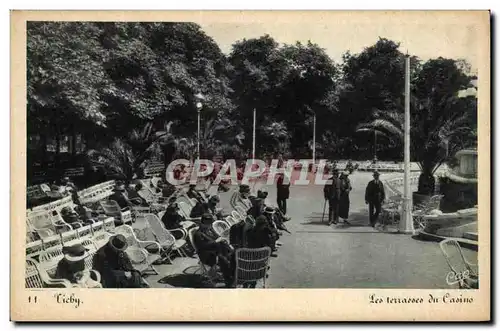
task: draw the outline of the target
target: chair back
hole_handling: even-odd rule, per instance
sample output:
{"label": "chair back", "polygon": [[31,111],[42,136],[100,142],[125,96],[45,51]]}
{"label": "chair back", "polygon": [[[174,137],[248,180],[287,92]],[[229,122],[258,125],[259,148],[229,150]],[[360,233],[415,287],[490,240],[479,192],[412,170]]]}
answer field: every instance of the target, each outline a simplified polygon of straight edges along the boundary
{"label": "chair back", "polygon": [[115,181],[111,180],[88,188],[80,191],[79,190],[78,195],[79,199],[82,204],[86,204],[98,202],[110,196],[113,192],[115,185]]}
{"label": "chair back", "polygon": [[27,222],[29,223],[30,227],[34,229],[42,239],[53,235],[57,233],[56,229],[53,223],[53,215],[47,211],[42,210],[40,211],[32,212],[27,215]]}
{"label": "chair back", "polygon": [[46,238],[42,238],[43,249],[45,250],[56,246],[62,245],[62,239],[60,234],[56,234]]}
{"label": "chair back", "polygon": [[26,245],[26,256],[29,257],[34,257],[39,255],[43,250],[43,244],[42,240],[38,240],[31,242]]}
{"label": "chair back", "polygon": [[72,230],[72,231],[65,232],[61,234],[61,236],[62,244],[65,245],[68,243],[78,240],[78,234],[76,230]]}
{"label": "chair back", "polygon": [[247,215],[247,212],[244,207],[238,204],[233,208],[235,208],[235,212],[236,210],[240,215],[244,216]]}
{"label": "chair back", "polygon": [[139,246],[138,242],[133,229],[131,226],[127,225],[123,225],[118,227],[117,227],[115,231],[115,234],[122,234],[126,239],[129,247],[132,246]]}
{"label": "chair back", "polygon": [[116,201],[112,200],[103,200],[99,202],[106,215],[111,216],[121,216],[121,209]]}
{"label": "chair back", "polygon": [[166,229],[165,229],[160,219],[156,215],[152,214],[145,214],[144,217],[150,228],[157,242],[163,247],[169,247],[175,244],[176,238]]}
{"label": "chair back", "polygon": [[189,239],[191,244],[193,248],[196,253],[197,254],[198,254],[198,250],[195,243],[194,238],[194,234],[195,236],[196,231],[198,231],[199,227],[192,227],[188,232]]}
{"label": "chair back", "polygon": [[44,264],[44,266],[51,265],[55,263],[57,266],[57,262],[63,257],[63,246],[62,244],[60,245],[54,246],[44,250],[39,256],[39,262],[40,264]]}
{"label": "chair back", "polygon": [[178,203],[179,209],[183,216],[187,218],[190,218],[190,214],[192,209],[193,208],[189,207],[187,203],[183,201],[179,202]]}
{"label": "chair back", "polygon": [[43,288],[44,286],[40,274],[36,265],[37,262],[30,258],[26,258],[25,280],[25,287],[28,288]]}
{"label": "chair back", "polygon": [[212,227],[217,234],[221,237],[225,237],[225,238],[229,236],[229,234],[230,226],[224,221],[218,220],[212,223]]}
{"label": "chair back", "polygon": [[251,282],[255,282],[262,279],[265,279],[271,253],[271,249],[267,246],[262,248],[253,249],[245,248],[240,248],[236,250],[235,255],[236,260],[235,275],[235,285]]}
{"label": "chair back", "polygon": [[87,225],[77,229],[76,231],[79,239],[88,239],[92,238],[93,234],[92,226],[91,225]]}
{"label": "chair back", "polygon": [[470,263],[466,260],[464,256],[461,248],[457,240],[453,239],[446,239],[441,241],[439,245],[448,265],[453,272],[457,275],[462,273],[465,271],[470,271],[469,268]]}
{"label": "chair back", "polygon": [[239,223],[231,216],[227,216],[225,219],[226,223],[230,226],[235,225],[233,224]]}
{"label": "chair back", "polygon": [[237,222],[243,220],[244,220],[244,216],[241,215],[238,211],[234,210],[231,213],[231,215]]}

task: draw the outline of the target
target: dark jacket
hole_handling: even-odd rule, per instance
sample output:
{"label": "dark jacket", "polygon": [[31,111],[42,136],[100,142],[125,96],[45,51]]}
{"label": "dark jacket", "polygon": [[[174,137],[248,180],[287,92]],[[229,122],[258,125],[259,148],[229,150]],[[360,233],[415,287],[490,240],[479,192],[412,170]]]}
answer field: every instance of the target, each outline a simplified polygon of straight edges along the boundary
{"label": "dark jacket", "polygon": [[377,182],[373,180],[368,183],[368,184],[366,188],[365,195],[365,200],[369,203],[380,203],[385,200],[385,193],[383,184],[379,179]]}
{"label": "dark jacket", "polygon": [[176,211],[172,211],[167,209],[161,220],[164,225],[166,229],[170,230],[180,228],[182,227],[181,222],[185,221],[185,218],[177,212]]}
{"label": "dark jacket", "polygon": [[259,224],[251,229],[248,233],[248,248],[258,248],[267,247],[274,248],[276,240],[270,227],[266,224]]}
{"label": "dark jacket", "polygon": [[339,178],[333,176],[329,178],[327,183],[324,188],[324,195],[325,199],[330,200],[337,200],[340,198],[341,188],[341,182]]}
{"label": "dark jacket", "polygon": [[58,279],[65,279],[71,282],[72,283],[76,283],[77,281],[75,277],[76,273],[81,272],[85,270],[85,267],[84,260],[74,263],[69,263],[66,259],[62,258],[59,262],[56,269],[55,278]]}
{"label": "dark jacket", "polygon": [[131,204],[127,197],[126,197],[124,193],[117,191],[116,191],[108,198],[111,200],[112,200],[116,201],[121,209],[123,209],[131,206]]}
{"label": "dark jacket", "polygon": [[249,247],[248,246],[248,232],[252,229],[252,225],[244,221],[241,221],[236,224],[232,226],[231,225],[229,237],[230,239],[230,244],[235,248]]}
{"label": "dark jacket", "polygon": [[209,231],[198,230],[194,235],[193,240],[195,245],[201,262],[207,265],[211,266],[215,265],[217,260],[216,258],[219,247],[219,243],[215,242],[216,238],[217,238],[214,234]]}
{"label": "dark jacket", "polygon": [[[93,260],[93,269],[97,271],[101,274],[101,282],[104,288],[136,288],[141,287],[141,276],[139,272],[135,270],[130,259],[126,253],[113,250],[110,246],[106,244],[95,253]],[[132,273],[132,278],[127,278],[124,273],[128,271]]]}
{"label": "dark jacket", "polygon": [[194,199],[201,202],[203,200],[200,194],[195,190],[188,190],[186,193],[186,194],[190,199]]}
{"label": "dark jacket", "polygon": [[204,214],[206,213],[210,213],[211,211],[208,205],[208,203],[198,202],[197,203],[192,209],[190,213],[190,217],[192,218],[196,218],[200,217]]}
{"label": "dark jacket", "polygon": [[277,198],[281,200],[287,199],[289,198],[290,188],[290,183],[284,184],[284,176],[280,176],[277,181]]}

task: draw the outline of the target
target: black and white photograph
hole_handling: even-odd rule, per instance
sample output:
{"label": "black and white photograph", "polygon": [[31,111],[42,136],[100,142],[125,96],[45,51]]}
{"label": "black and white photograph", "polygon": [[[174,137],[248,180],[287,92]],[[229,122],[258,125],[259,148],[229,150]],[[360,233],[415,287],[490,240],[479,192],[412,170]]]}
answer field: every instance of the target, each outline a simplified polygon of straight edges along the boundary
{"label": "black and white photograph", "polygon": [[[161,289],[216,289],[216,293],[243,289],[265,294],[267,289],[335,289],[426,290],[419,298],[366,292],[366,305],[383,302],[386,310],[397,310],[393,304],[409,305],[420,301],[459,306],[477,304],[477,290],[489,291],[489,274],[480,271],[479,246],[489,245],[489,218],[478,219],[480,199],[489,200],[489,147],[485,151],[487,173],[479,171],[479,137],[489,144],[489,103],[480,122],[478,102],[483,84],[485,52],[482,31],[489,33],[489,12],[428,13],[444,20],[432,19],[419,11],[395,20],[397,13],[386,12],[362,21],[360,15],[305,13],[301,15],[265,12],[250,19],[226,20],[193,15],[181,20],[101,20],[27,19],[25,23],[25,142],[26,186],[12,182],[21,193],[25,188],[25,203],[17,227],[23,230],[25,218],[24,288],[34,294],[48,290],[56,294],[51,302],[85,306],[75,294],[85,289],[98,295],[109,289],[137,289],[152,293]],[[479,196],[480,177],[488,196]]]}

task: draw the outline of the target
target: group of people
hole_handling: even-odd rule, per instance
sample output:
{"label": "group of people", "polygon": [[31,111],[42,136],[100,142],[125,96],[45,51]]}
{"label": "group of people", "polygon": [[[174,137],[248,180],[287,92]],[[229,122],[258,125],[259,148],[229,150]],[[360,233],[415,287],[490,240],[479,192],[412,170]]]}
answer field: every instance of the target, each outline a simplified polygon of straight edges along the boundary
{"label": "group of people", "polygon": [[121,233],[110,237],[109,241],[95,252],[92,262],[92,269],[100,273],[100,283],[94,276],[85,266],[85,261],[89,256],[89,250],[81,243],[63,247],[63,252],[64,256],[58,263],[56,270],[55,278],[68,280],[69,282],[88,288],[145,288],[150,287],[143,277],[140,271],[135,269],[130,258],[126,252],[128,245],[126,238]]}
{"label": "group of people", "polygon": [[[350,200],[349,195],[352,189],[349,177],[350,172],[346,171],[342,172],[339,177],[339,171],[336,169],[332,169],[332,174],[324,188],[323,193],[324,191],[325,205],[328,200],[329,209],[328,218],[328,225],[339,224],[339,219],[343,219],[341,223],[350,224],[348,220],[349,216]],[[382,205],[385,200],[385,193],[383,184],[380,180],[380,175],[378,171],[376,171],[372,174],[374,179],[369,182],[365,191],[365,202],[368,206],[369,212],[369,223],[373,228],[376,225],[382,208]]]}

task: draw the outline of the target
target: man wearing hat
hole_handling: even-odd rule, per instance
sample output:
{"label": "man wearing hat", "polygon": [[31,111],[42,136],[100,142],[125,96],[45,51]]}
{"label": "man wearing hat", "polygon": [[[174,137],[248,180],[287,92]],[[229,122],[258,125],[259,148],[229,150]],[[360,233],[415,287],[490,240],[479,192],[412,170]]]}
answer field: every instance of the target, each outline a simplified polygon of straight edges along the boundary
{"label": "man wearing hat", "polygon": [[188,192],[187,190],[186,194],[190,199],[194,199],[199,202],[205,202],[205,201],[199,192],[195,189],[197,185],[195,184],[190,184],[189,187]]}
{"label": "man wearing hat", "polygon": [[379,179],[379,174],[377,170],[373,174],[374,179],[369,182],[366,188],[365,195],[365,203],[369,205],[369,217],[370,224],[373,228],[378,221],[378,217],[381,211],[382,204],[385,199],[385,192],[383,184]]}
{"label": "man wearing hat", "polygon": [[250,188],[247,184],[242,184],[239,186],[239,190],[234,192],[231,197],[230,202],[231,206],[234,208],[239,205],[241,206],[241,205],[247,210],[251,208],[252,204],[250,200],[249,201],[250,193]]}
{"label": "man wearing hat", "polygon": [[234,252],[233,248],[213,231],[212,226],[214,219],[212,215],[207,213],[202,216],[200,225],[193,238],[193,243],[196,248],[199,258],[202,263],[211,267],[217,265],[219,266],[227,286],[232,284],[234,265]]}
{"label": "man wearing hat", "polygon": [[125,251],[128,246],[125,236],[118,234],[111,237],[106,245],[102,247],[95,253],[93,261],[93,269],[97,271],[101,274],[101,281],[104,288],[138,288],[149,287],[142,278],[141,273],[133,267],[131,260]]}
{"label": "man wearing hat", "polygon": [[276,237],[272,229],[269,224],[268,218],[263,215],[256,218],[254,227],[250,229],[247,235],[249,248],[255,248],[270,247],[272,251],[272,257],[277,257],[276,250]]}
{"label": "man wearing hat", "polygon": [[332,171],[332,177],[329,178],[324,188],[324,198],[328,201],[329,205],[329,225],[333,224],[337,224],[339,219],[339,207],[340,193],[341,183],[338,177],[338,171],[335,167]]}
{"label": "man wearing hat", "polygon": [[62,249],[64,256],[59,262],[56,269],[55,276],[56,279],[65,279],[69,281],[74,284],[79,283],[84,274],[85,268],[85,260],[88,256],[88,249],[81,244],[77,244],[70,246],[64,246]]}
{"label": "man wearing hat", "polygon": [[108,199],[116,201],[122,210],[128,208],[132,207],[134,204],[129,200],[128,195],[126,192],[125,185],[120,183],[117,183],[114,188],[113,193]]}

